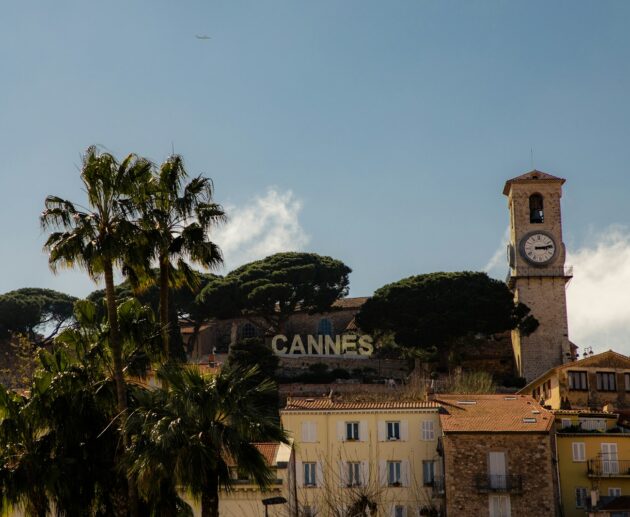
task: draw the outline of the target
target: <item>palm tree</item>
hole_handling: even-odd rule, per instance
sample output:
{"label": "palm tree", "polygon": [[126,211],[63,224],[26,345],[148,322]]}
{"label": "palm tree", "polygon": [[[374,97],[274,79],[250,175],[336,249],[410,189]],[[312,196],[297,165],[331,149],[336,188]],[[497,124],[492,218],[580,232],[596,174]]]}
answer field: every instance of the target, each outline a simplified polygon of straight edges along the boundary
{"label": "palm tree", "polygon": [[54,273],[60,267],[78,267],[84,269],[95,282],[104,277],[106,302],[110,337],[109,342],[112,352],[119,412],[124,412],[127,407],[125,382],[121,356],[121,343],[118,324],[114,286],[114,268],[123,264],[124,257],[128,255],[130,244],[136,236],[136,225],[130,220],[134,209],[130,196],[141,186],[149,183],[151,163],[130,153],[120,164],[110,153],[101,153],[93,146],[87,149],[82,161],[81,178],[88,199],[87,208],[56,196],[48,196],[45,201],[45,209],[40,218],[43,229],[61,229],[50,234],[44,246],[49,254],[49,264]]}
{"label": "palm tree", "polygon": [[149,249],[145,256],[150,257],[158,263],[157,275],[150,268],[150,261],[146,261],[140,274],[144,277],[135,281],[159,284],[160,299],[159,304],[160,322],[162,326],[162,339],[165,361],[170,357],[169,342],[169,293],[171,288],[185,285],[192,289],[196,288],[199,282],[199,275],[190,269],[187,260],[213,269],[224,262],[219,247],[207,238],[211,229],[226,220],[223,208],[213,201],[213,182],[208,178],[199,176],[186,183],[187,176],[181,156],[173,155],[163,162],[152,178],[151,188],[135,199],[142,213],[141,219],[145,240]]}
{"label": "palm tree", "polygon": [[228,465],[233,461],[261,487],[268,487],[271,481],[271,472],[262,455],[256,447],[255,442],[287,442],[287,436],[278,423],[255,402],[275,388],[273,382],[268,380],[253,384],[251,378],[257,375],[256,367],[247,371],[225,369],[215,376],[203,375],[197,368],[166,365],[159,373],[161,379],[168,382],[169,389],[160,388],[143,394],[137,401],[137,406],[126,421],[127,431],[132,437],[131,441],[129,471],[137,483],[141,495],[148,499],[158,497],[162,491],[173,492],[179,487],[190,491],[193,496],[201,499],[202,517],[218,517],[218,495],[221,487],[229,488],[232,482]]}
{"label": "palm tree", "polygon": [[[95,147],[89,147],[83,157],[81,171],[81,178],[87,197],[87,208],[56,196],[48,196],[45,201],[45,209],[40,218],[43,229],[54,228],[43,248],[49,252],[49,265],[54,272],[60,267],[79,267],[85,270],[94,281],[104,278],[109,332],[109,345],[111,349],[118,410],[124,421],[127,405],[127,394],[123,368],[121,339],[119,329],[114,287],[114,268],[122,266],[124,261],[136,249],[131,245],[137,237],[137,227],[132,221],[135,209],[130,197],[150,183],[151,163],[130,153],[120,164],[110,153],[99,153]],[[131,515],[137,515],[136,498],[133,485],[129,483],[129,500]]]}

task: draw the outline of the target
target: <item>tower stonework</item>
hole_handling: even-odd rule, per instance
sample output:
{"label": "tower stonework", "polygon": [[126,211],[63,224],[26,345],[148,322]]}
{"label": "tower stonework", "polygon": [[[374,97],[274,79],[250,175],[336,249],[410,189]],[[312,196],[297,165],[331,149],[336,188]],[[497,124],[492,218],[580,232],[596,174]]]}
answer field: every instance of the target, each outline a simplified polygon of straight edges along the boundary
{"label": "tower stonework", "polygon": [[550,369],[571,359],[571,352],[568,334],[566,299],[566,286],[571,277],[571,269],[565,266],[565,248],[562,238],[561,205],[562,186],[566,180],[535,170],[506,181],[503,194],[507,196],[510,215],[510,237],[508,248],[509,275],[508,284],[512,290],[516,301],[524,303],[531,309],[531,313],[539,322],[538,328],[527,337],[516,330],[511,333],[516,365],[520,375],[530,381]]}

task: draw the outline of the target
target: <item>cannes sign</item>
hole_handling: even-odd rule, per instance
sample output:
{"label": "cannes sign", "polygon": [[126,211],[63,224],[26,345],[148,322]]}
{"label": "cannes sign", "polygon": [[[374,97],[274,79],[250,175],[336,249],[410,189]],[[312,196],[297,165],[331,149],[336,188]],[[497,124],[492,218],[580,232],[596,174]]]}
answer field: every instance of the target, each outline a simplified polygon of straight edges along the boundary
{"label": "cannes sign", "polygon": [[316,336],[310,335],[305,336],[295,335],[290,339],[284,335],[277,335],[272,338],[271,343],[272,349],[276,354],[292,356],[305,355],[339,356],[339,355],[352,356],[371,356],[374,350],[372,337],[368,335],[363,335],[359,336],[352,334],[344,334],[333,337],[320,335]]}

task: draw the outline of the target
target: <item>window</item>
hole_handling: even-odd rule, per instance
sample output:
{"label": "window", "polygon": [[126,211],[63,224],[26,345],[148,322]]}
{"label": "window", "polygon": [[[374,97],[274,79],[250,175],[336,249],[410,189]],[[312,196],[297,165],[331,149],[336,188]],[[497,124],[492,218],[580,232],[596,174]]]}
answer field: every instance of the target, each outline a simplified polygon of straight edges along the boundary
{"label": "window", "polygon": [[355,441],[359,440],[359,422],[346,422],[346,441]]}
{"label": "window", "polygon": [[511,510],[510,499],[508,495],[490,495],[489,498],[489,513],[490,517],[511,517]]}
{"label": "window", "polygon": [[625,392],[626,391],[630,391],[630,373],[624,373]]}
{"label": "window", "polygon": [[597,430],[602,432],[606,430],[606,420],[602,419],[588,418],[579,418],[579,424],[582,430]]}
{"label": "window", "polygon": [[587,376],[587,372],[577,371],[568,371],[569,389],[572,390],[588,390]]}
{"label": "window", "polygon": [[317,328],[317,334],[324,336],[333,336],[333,325],[331,320],[327,318],[323,318],[319,320]]}
{"label": "window", "polygon": [[573,462],[585,462],[585,442],[573,442],[572,445]]}
{"label": "window", "polygon": [[401,461],[387,461],[387,477],[388,485],[393,486],[400,486],[401,482]]}
{"label": "window", "polygon": [[240,337],[244,339],[253,338],[257,336],[258,334],[256,327],[250,323],[246,323],[241,326],[240,331]]}
{"label": "window", "polygon": [[304,486],[316,486],[316,462],[306,462],[303,464],[304,472]]}
{"label": "window", "polygon": [[621,488],[615,488],[609,487],[608,490],[608,496],[614,497],[618,497],[621,496]]}
{"label": "window", "polygon": [[303,517],[315,517],[315,515],[316,515],[314,510],[313,507],[307,505],[303,507],[302,514]]}
{"label": "window", "polygon": [[395,505],[393,514],[394,516],[395,517],[405,517],[405,507],[400,505]]}
{"label": "window", "polygon": [[433,440],[435,437],[433,421],[423,421],[422,424],[422,433],[421,431],[422,440],[429,441],[429,440]]}
{"label": "window", "polygon": [[347,479],[349,487],[354,487],[361,486],[361,462],[347,462],[348,473],[347,471],[348,476]]}
{"label": "window", "polygon": [[562,429],[568,428],[572,426],[572,422],[571,419],[567,419],[563,418],[561,420],[561,425]]}
{"label": "window", "polygon": [[611,372],[596,372],[597,384],[597,390],[602,391],[616,391],[615,373]]}
{"label": "window", "polygon": [[583,508],[586,506],[587,500],[587,489],[583,487],[578,487],[575,489],[576,503],[576,507],[579,508]]}
{"label": "window", "polygon": [[422,461],[423,473],[423,486],[433,486],[435,478],[435,461]]}
{"label": "window", "polygon": [[542,195],[538,194],[532,194],[529,199],[530,215],[530,223],[539,224],[544,222],[544,212],[543,199]]}
{"label": "window", "polygon": [[400,438],[400,422],[396,421],[392,422],[387,422],[387,440],[399,440]]}

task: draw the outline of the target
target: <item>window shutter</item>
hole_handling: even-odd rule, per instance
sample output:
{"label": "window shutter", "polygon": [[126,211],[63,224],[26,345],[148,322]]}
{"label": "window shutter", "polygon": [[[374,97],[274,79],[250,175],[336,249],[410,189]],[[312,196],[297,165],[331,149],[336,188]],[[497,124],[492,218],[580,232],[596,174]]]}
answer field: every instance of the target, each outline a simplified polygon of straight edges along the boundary
{"label": "window shutter", "polygon": [[410,485],[409,480],[410,476],[409,469],[409,461],[407,460],[402,460],[401,465],[401,483],[403,487],[407,487]]}
{"label": "window shutter", "polygon": [[435,438],[434,428],[434,424],[432,420],[427,420],[422,422],[422,426],[421,435],[422,440],[427,441],[434,440]]}
{"label": "window shutter", "polygon": [[384,460],[380,460],[379,463],[379,475],[380,485],[383,486],[387,486],[387,462]]}
{"label": "window shutter", "polygon": [[304,421],[302,424],[302,441],[308,443],[316,442],[317,438],[316,437],[316,422]]}
{"label": "window shutter", "polygon": [[316,465],[316,477],[315,481],[316,481],[315,485],[319,487],[323,486],[323,473],[322,466],[321,462],[317,462]]}
{"label": "window shutter", "polygon": [[348,463],[344,461],[339,461],[339,483],[342,487],[347,485],[349,481],[348,476]]}
{"label": "window shutter", "polygon": [[296,483],[298,487],[303,487],[304,483],[304,470],[302,461],[297,460],[299,461],[296,461]]}
{"label": "window shutter", "polygon": [[400,437],[401,441],[407,441],[408,439],[408,421],[404,420],[403,419],[400,423]]}
{"label": "window shutter", "polygon": [[345,430],[346,426],[344,421],[338,421],[337,424],[337,436],[338,440],[342,442],[346,440]]}
{"label": "window shutter", "polygon": [[369,463],[366,461],[361,461],[361,485],[364,486],[369,486],[370,479],[369,478]]}
{"label": "window shutter", "polygon": [[386,439],[386,422],[382,421],[379,421],[377,425],[378,425],[378,441],[385,441]]}
{"label": "window shutter", "polygon": [[362,441],[368,441],[368,425],[367,421],[360,421],[359,424],[359,440]]}

